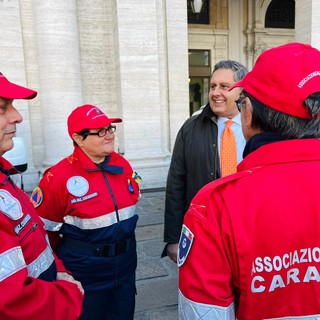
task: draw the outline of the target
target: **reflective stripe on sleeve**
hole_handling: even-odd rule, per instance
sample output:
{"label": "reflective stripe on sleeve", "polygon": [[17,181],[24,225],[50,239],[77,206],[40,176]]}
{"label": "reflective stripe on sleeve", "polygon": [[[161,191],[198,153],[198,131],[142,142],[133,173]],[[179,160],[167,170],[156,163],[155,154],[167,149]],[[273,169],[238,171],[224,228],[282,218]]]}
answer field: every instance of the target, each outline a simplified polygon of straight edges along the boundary
{"label": "reflective stripe on sleeve", "polygon": [[50,220],[46,219],[41,217],[42,222],[43,220],[45,230],[49,231],[56,232],[60,230],[63,224],[64,223],[60,223]]}
{"label": "reflective stripe on sleeve", "polygon": [[193,301],[188,299],[179,291],[179,320],[191,320],[189,319],[198,320],[210,320],[214,319],[225,320],[235,320],[235,307],[233,303],[228,306],[229,307],[224,307],[199,303]]}
{"label": "reflective stripe on sleeve", "polygon": [[[235,315],[235,308],[234,303],[230,304],[228,307],[224,307],[212,305],[198,303],[188,299],[179,291],[179,303],[178,301],[179,309],[179,320],[211,320],[215,319],[224,320],[236,320]],[[314,314],[316,315],[298,316],[291,317],[293,316],[274,318],[263,318],[266,320],[277,320],[275,319],[284,320],[320,320],[320,314]]]}
{"label": "reflective stripe on sleeve", "polygon": [[4,280],[12,275],[17,272],[26,267],[26,265],[22,252],[21,247],[14,247],[0,254],[0,282]]}
{"label": "reflective stripe on sleeve", "polygon": [[[110,213],[99,217],[88,219],[82,219],[78,217],[72,216],[65,216],[64,221],[68,224],[73,225],[79,228],[84,230],[101,228],[110,226],[118,222],[117,216],[116,212],[112,212]],[[120,221],[126,220],[136,215],[136,206],[134,205],[129,207],[121,209],[118,212]]]}
{"label": "reflective stripe on sleeve", "polygon": [[50,267],[54,260],[54,257],[52,253],[51,249],[49,245],[47,245],[44,251],[31,263],[27,266],[29,276],[36,278]]}

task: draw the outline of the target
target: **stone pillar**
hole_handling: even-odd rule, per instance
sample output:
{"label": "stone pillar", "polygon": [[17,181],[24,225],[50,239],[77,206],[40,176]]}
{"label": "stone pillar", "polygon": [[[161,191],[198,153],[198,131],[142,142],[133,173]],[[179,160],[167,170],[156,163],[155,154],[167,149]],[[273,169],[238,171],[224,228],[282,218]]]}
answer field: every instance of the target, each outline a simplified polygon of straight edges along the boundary
{"label": "stone pillar", "polygon": [[41,122],[37,124],[39,133],[44,135],[45,152],[43,164],[46,167],[51,165],[67,155],[72,151],[72,142],[68,135],[66,122],[68,116],[73,109],[82,103],[81,71],[79,53],[79,43],[77,19],[77,0],[61,1],[52,1],[34,0],[33,5],[37,42],[39,73],[39,93],[38,97],[41,101],[41,111],[42,109]]}
{"label": "stone pillar", "polygon": [[[81,48],[82,84],[83,100],[87,103],[99,106],[109,117],[122,117],[121,105],[118,105],[117,96],[117,89],[120,83],[115,81],[116,74],[115,67],[116,52],[113,25],[113,21],[118,18],[114,14],[114,7],[113,0],[96,0],[92,1],[84,0],[77,0],[78,19]],[[117,128],[115,144],[115,151],[123,151],[123,124],[119,124]]]}
{"label": "stone pillar", "polygon": [[246,63],[244,53],[244,48],[243,25],[243,14],[239,14],[240,12],[244,12],[243,4],[242,0],[234,0],[230,2],[229,11],[229,28],[227,27],[229,30],[229,39],[228,43],[229,53],[229,59],[235,60],[240,62],[244,64]]}
{"label": "stone pillar", "polygon": [[[152,155],[158,155],[161,149],[160,131],[162,127],[161,122],[159,76],[160,59],[158,51],[157,19],[156,0],[144,1],[142,5],[137,2],[133,6],[131,0],[118,0],[116,6],[116,14],[117,20],[113,21],[117,28],[117,46],[118,52],[116,55],[117,82],[119,85],[117,89],[119,105],[122,106],[123,119],[124,121],[123,125],[126,132],[125,137],[124,152],[127,158],[131,158],[136,157],[136,151],[139,147],[141,157]],[[148,139],[144,138],[147,131],[148,133]]]}
{"label": "stone pillar", "polygon": [[320,49],[320,0],[296,0],[295,3],[296,10],[295,25],[295,37],[296,41],[301,42],[308,43],[317,48]]}
{"label": "stone pillar", "polygon": [[160,0],[138,1],[132,6],[132,0],[115,0],[115,17],[114,23],[116,50],[115,54],[118,109],[122,111],[124,135],[121,139],[120,150],[142,177],[142,188],[154,188],[165,183],[170,157],[170,141],[174,140],[177,130],[185,119],[185,114],[188,114],[188,77],[186,0]]}
{"label": "stone pillar", "polygon": [[[39,123],[41,129],[41,104],[39,99],[37,96],[35,99],[28,101],[29,106],[27,114],[23,114],[23,124],[18,126],[18,130],[25,128],[23,132],[18,131],[17,136],[24,138],[27,155],[28,167],[27,171],[23,174],[24,188],[27,191],[31,191],[37,185],[39,178],[39,169],[42,165],[43,155],[43,138],[42,134],[39,134]],[[21,28],[19,35],[22,39],[23,45],[23,55],[25,66],[25,72],[28,86],[39,92],[37,51],[36,38],[34,30],[34,18],[33,13],[32,0],[20,0],[19,5]]]}
{"label": "stone pillar", "polygon": [[164,38],[166,34],[167,65],[168,90],[169,131],[169,150],[171,154],[177,133],[183,123],[189,116],[189,87],[188,80],[189,76],[188,53],[188,33],[187,10],[187,1],[183,0],[166,0],[166,28]]}
{"label": "stone pillar", "polygon": [[[25,57],[30,53],[26,51],[26,42],[30,43],[27,30],[26,22],[24,18],[24,10],[23,3],[26,1],[1,1],[0,38],[1,47],[0,54],[1,67],[0,71],[12,82],[38,90],[37,84],[30,80],[29,73],[29,68],[28,62]],[[32,140],[30,129],[30,114],[34,112],[35,100],[20,100],[15,100],[13,104],[21,114],[23,118],[23,122],[17,125],[17,129],[16,136],[23,139],[23,143],[26,149],[27,171],[23,173],[24,189],[28,191],[32,190],[35,185],[34,181],[38,178],[33,163]],[[15,175],[13,180],[21,187],[22,185],[22,175]],[[9,157],[8,161],[14,160]],[[15,154],[19,151],[17,150],[12,154]],[[29,177],[33,175],[31,179]]]}

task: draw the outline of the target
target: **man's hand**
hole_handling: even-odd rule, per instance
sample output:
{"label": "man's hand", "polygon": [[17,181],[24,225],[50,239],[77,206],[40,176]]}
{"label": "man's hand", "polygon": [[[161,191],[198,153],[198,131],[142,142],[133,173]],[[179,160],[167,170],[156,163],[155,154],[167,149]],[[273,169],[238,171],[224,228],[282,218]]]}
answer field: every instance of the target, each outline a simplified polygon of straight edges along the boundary
{"label": "man's hand", "polygon": [[81,283],[73,278],[73,276],[72,276],[66,272],[58,272],[57,275],[57,280],[64,280],[73,283],[77,285],[81,293],[84,294],[84,290]]}
{"label": "man's hand", "polygon": [[177,263],[177,256],[178,248],[179,244],[177,243],[173,243],[175,244],[168,244],[167,247],[167,255],[170,259],[176,263]]}

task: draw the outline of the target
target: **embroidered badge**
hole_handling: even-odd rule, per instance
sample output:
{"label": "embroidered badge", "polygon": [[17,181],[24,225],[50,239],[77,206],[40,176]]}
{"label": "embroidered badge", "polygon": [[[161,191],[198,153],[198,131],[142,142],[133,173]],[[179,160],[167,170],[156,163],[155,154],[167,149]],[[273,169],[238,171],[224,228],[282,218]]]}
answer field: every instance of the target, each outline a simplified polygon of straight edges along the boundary
{"label": "embroidered badge", "polygon": [[20,219],[23,215],[22,209],[19,201],[14,197],[7,191],[5,190],[1,190],[0,193],[0,210],[7,216],[12,220],[16,220]]}
{"label": "embroidered badge", "polygon": [[25,227],[31,219],[31,217],[28,213],[24,218],[14,229],[17,235],[21,234],[20,233]]}
{"label": "embroidered badge", "polygon": [[187,226],[183,225],[182,230],[180,237],[178,252],[178,259],[177,263],[178,267],[182,266],[186,260],[189,253],[194,239],[194,235],[193,234]]}
{"label": "embroidered badge", "polygon": [[83,197],[77,198],[71,200],[71,204],[77,203],[92,199],[93,198],[98,196],[98,192],[94,192],[94,193],[87,195]]}
{"label": "embroidered badge", "polygon": [[77,197],[81,197],[87,193],[89,189],[89,185],[88,181],[84,178],[80,176],[74,176],[69,179],[66,184],[67,190],[73,195]]}
{"label": "embroidered badge", "polygon": [[[132,173],[132,177],[138,185],[139,184],[140,184],[142,179],[141,178],[137,173],[138,172],[134,172]],[[131,180],[130,179],[126,180],[128,181],[128,186],[129,192],[133,194],[134,192]]]}
{"label": "embroidered badge", "polygon": [[139,185],[141,183],[142,179],[138,174],[137,172],[133,172],[132,177]]}
{"label": "embroidered badge", "polygon": [[34,207],[35,208],[36,208],[41,204],[43,199],[43,195],[42,190],[38,187],[36,187],[33,191],[30,197],[30,200]]}

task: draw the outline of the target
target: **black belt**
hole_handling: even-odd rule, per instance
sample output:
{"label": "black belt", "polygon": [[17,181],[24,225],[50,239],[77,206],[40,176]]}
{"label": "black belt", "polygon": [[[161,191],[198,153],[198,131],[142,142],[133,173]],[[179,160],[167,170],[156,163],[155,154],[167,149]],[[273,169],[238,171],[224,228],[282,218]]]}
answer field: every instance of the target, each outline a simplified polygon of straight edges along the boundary
{"label": "black belt", "polygon": [[107,243],[101,244],[89,243],[79,240],[72,239],[67,237],[63,239],[61,244],[71,250],[72,252],[84,255],[91,256],[110,257],[119,255],[126,252],[130,250],[135,243],[135,235],[131,236],[133,237],[128,238],[116,243]]}

